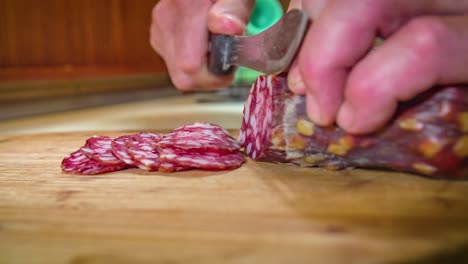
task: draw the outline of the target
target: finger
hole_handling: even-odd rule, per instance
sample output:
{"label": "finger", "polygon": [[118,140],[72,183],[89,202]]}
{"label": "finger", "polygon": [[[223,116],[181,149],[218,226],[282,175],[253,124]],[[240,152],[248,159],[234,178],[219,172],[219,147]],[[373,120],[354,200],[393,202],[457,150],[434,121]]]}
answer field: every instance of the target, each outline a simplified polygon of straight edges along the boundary
{"label": "finger", "polygon": [[160,43],[158,38],[161,34],[160,30],[157,24],[153,22],[154,23],[151,23],[149,34],[150,32],[150,44],[153,49],[157,53],[161,56],[162,54],[161,48],[159,44]]}
{"label": "finger", "polygon": [[315,20],[319,15],[327,4],[332,1],[328,0],[315,0],[311,1],[301,0],[291,0],[289,5],[288,10],[295,9],[307,9],[307,12],[309,16],[312,20]]}
{"label": "finger", "polygon": [[288,86],[291,91],[296,94],[300,94],[302,95],[306,93],[306,88],[302,80],[301,74],[298,65],[297,59],[295,60],[294,60],[290,68],[288,73],[288,77],[287,82],[288,80]]}
{"label": "finger", "polygon": [[170,45],[172,44],[167,42],[172,39],[172,35],[175,30],[175,23],[172,23],[174,16],[176,16],[175,12],[175,8],[173,6],[173,2],[161,0],[156,4],[152,10],[152,19],[150,29],[150,43],[153,49],[162,57],[164,57],[164,46]]}
{"label": "finger", "polygon": [[[288,86],[291,90],[293,92],[297,94],[306,94],[306,88],[301,76],[301,73],[299,68],[298,59],[296,58],[291,65],[288,74]],[[308,15],[312,23],[313,19],[318,16],[318,15],[323,9],[327,1],[328,0],[316,0],[308,3]],[[295,9],[303,9],[303,0],[291,0],[288,7],[288,11]]]}
{"label": "finger", "polygon": [[[211,1],[205,0],[197,2],[197,12],[192,12],[189,10],[193,6],[174,2],[175,8],[182,14],[191,14],[190,20],[183,17],[179,23],[174,23],[172,32],[164,32],[167,34],[172,34],[172,37],[167,38],[165,59],[172,79],[177,88],[184,90],[190,90],[196,88],[196,83],[192,76],[197,75],[202,70],[204,63],[204,57],[207,51],[208,39],[208,33],[206,27],[206,20],[209,8],[211,7]],[[172,17],[172,22],[175,22],[176,17]]]}
{"label": "finger", "polygon": [[251,12],[255,4],[255,0],[218,0],[212,7],[209,12],[208,17],[208,27],[209,31],[213,33],[233,35],[238,35],[243,34],[245,30],[250,17]]}
{"label": "finger", "polygon": [[385,125],[395,112],[398,102],[407,100],[437,84],[446,84],[463,83],[468,81],[468,34],[468,16],[461,17],[422,17],[414,19],[388,39],[383,45],[374,50],[353,69],[346,90],[345,101],[339,112],[338,123],[342,128],[352,133],[364,133],[371,132]]}
{"label": "finger", "polygon": [[174,68],[167,64],[168,71],[172,82],[180,91],[187,92],[199,90],[205,90],[203,91],[213,90],[217,89],[221,87],[225,87],[232,83],[234,77],[233,75],[218,77],[211,74],[205,67],[201,69],[197,72],[193,74],[187,74]]}
{"label": "finger", "polygon": [[175,86],[179,89],[185,91],[199,89],[209,89],[226,85],[232,80],[232,76],[222,77],[218,77],[213,75],[208,72],[206,64],[206,56],[208,48],[208,30],[206,27],[208,13],[212,5],[211,0],[199,1],[197,7],[197,12],[193,13],[190,9],[192,9],[193,5],[182,5],[178,6],[179,12],[186,14],[193,14],[190,19],[186,19],[183,23],[175,23],[174,30],[171,34],[175,33],[175,37],[169,39],[169,46],[166,46],[167,51],[165,57],[171,78]]}
{"label": "finger", "polygon": [[[301,81],[296,82],[305,85],[309,103],[316,105],[308,105],[308,113],[311,119],[320,125],[329,125],[334,122],[343,97],[343,91],[350,68],[369,50],[373,43],[378,22],[378,11],[372,1],[366,0],[358,1],[339,0],[327,2],[325,6],[320,12],[316,11],[317,5],[311,4],[315,1],[307,1],[303,3],[306,11],[314,15],[319,14],[306,36],[300,52],[298,58]],[[292,90],[301,90],[293,87]]]}
{"label": "finger", "polygon": [[302,9],[302,0],[291,0],[289,3],[288,7],[288,11],[292,10],[293,9]]}

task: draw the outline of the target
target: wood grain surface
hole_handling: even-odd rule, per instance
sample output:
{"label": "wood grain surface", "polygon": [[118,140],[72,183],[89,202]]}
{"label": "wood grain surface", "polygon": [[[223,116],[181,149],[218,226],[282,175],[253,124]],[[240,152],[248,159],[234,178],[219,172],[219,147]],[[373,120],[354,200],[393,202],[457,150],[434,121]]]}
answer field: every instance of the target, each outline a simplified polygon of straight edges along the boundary
{"label": "wood grain surface", "polygon": [[244,166],[234,171],[210,172],[197,170],[168,174],[134,169],[97,176],[78,176],[61,173],[60,166],[61,159],[82,145],[86,139],[94,134],[117,136],[125,132],[76,132],[0,136],[0,263],[265,263],[416,263],[449,252],[465,252],[468,241],[468,181],[432,180],[408,174],[365,170],[331,171],[248,161]]}

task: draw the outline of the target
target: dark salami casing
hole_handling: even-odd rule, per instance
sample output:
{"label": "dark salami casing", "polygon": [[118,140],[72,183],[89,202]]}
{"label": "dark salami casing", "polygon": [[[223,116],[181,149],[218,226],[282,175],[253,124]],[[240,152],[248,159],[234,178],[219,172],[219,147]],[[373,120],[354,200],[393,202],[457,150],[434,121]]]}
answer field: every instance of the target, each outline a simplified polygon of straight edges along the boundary
{"label": "dark salami casing", "polygon": [[254,160],[282,163],[292,163],[304,166],[317,166],[335,169],[354,167],[369,168],[380,168],[414,173],[427,176],[445,178],[459,178],[468,175],[468,87],[436,87],[416,98],[400,105],[396,115],[388,125],[373,134],[359,136],[350,134],[335,126],[325,127],[316,126],[306,115],[305,96],[295,95],[288,90],[286,74],[272,76],[260,76],[253,85],[245,105],[243,121],[238,140],[246,153]]}

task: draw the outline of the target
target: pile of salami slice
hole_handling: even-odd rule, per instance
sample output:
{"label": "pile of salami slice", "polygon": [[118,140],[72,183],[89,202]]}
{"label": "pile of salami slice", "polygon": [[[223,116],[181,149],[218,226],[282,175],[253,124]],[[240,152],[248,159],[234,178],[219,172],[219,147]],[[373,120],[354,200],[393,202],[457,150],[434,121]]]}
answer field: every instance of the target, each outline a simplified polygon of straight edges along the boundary
{"label": "pile of salami slice", "polygon": [[349,134],[336,126],[322,127],[315,125],[307,116],[304,96],[292,94],[288,88],[285,74],[273,76],[262,76],[254,83],[244,108],[243,121],[238,140],[247,155],[255,160],[279,163],[292,163],[304,166],[317,166],[335,169],[355,167],[387,169],[414,173],[432,177],[455,178],[468,177],[468,87],[461,86],[435,87],[419,97],[402,105],[392,121],[385,127],[379,131],[370,135],[359,136]]}
{"label": "pile of salami slice", "polygon": [[95,136],[88,139],[82,148],[72,153],[62,161],[62,170],[68,173],[90,175],[106,173],[136,167],[148,171],[173,172],[193,169],[216,170],[226,170],[238,168],[245,162],[245,158],[239,151],[239,144],[225,129],[217,125],[206,123],[193,123],[175,129],[167,134],[155,134],[146,132],[122,136],[115,138],[104,136]]}

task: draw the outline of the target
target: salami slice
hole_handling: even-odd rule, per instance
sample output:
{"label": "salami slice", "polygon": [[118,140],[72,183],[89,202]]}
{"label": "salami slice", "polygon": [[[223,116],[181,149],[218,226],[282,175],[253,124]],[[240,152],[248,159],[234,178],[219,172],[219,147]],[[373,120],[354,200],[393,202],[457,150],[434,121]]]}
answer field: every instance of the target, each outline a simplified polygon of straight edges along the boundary
{"label": "salami slice", "polygon": [[159,166],[159,171],[162,172],[175,172],[184,171],[192,169],[192,168],[187,166],[183,166],[178,164],[170,163],[172,162],[161,161],[160,165]]}
{"label": "salami slice", "polygon": [[229,135],[229,133],[227,130],[220,126],[215,124],[203,122],[194,122],[196,123],[187,124],[176,128],[172,130],[173,132],[176,131],[189,131],[206,130],[204,129],[211,130],[217,130]]}
{"label": "salami slice", "polygon": [[234,169],[240,167],[245,161],[244,156],[239,152],[227,153],[223,153],[206,151],[202,152],[188,151],[184,151],[177,149],[169,148],[165,148],[160,150],[160,156],[161,160],[183,166],[208,170],[223,170]]}
{"label": "salami slice", "polygon": [[223,153],[226,152],[233,152],[238,151],[240,147],[237,141],[230,135],[228,131],[221,127],[213,124],[205,123],[194,123],[194,124],[183,126],[175,129],[170,133],[167,134],[157,143],[158,147],[162,149],[168,147],[177,149],[197,151],[211,151]]}
{"label": "salami slice", "polygon": [[[149,133],[141,133],[121,136],[117,138],[105,136],[95,136],[88,139],[83,147],[78,151],[73,153],[62,161],[62,168],[64,172],[83,174],[97,174],[104,173],[134,166],[149,171],[172,172],[182,171],[197,168],[212,170],[221,170],[237,168],[245,161],[243,155],[239,153],[240,146],[227,130],[217,125],[199,122],[180,127],[165,135]],[[160,151],[171,154],[165,159],[161,159]],[[172,159],[175,153],[178,159]]]}
{"label": "salami slice", "polygon": [[127,141],[127,150],[130,155],[135,162],[135,165],[144,170],[151,171],[158,171],[161,163],[158,151],[156,147],[156,143],[160,140],[162,136],[158,134],[146,133],[139,133],[129,141]]}
{"label": "salami slice", "polygon": [[119,159],[112,153],[112,144],[113,138],[106,136],[93,136],[87,140],[84,146],[80,149],[87,157],[100,163],[106,165],[122,165],[126,163]]}
{"label": "salami slice", "polygon": [[72,173],[86,175],[91,175],[107,173],[121,170],[126,168],[125,164],[115,164],[105,165],[95,161],[89,158],[82,152],[79,150],[72,153],[67,157],[62,160],[61,166],[63,171],[68,173]]}
{"label": "salami slice", "polygon": [[281,163],[292,163],[304,166],[318,166],[336,169],[351,167],[378,168],[409,172],[432,177],[456,178],[468,175],[468,87],[435,87],[427,93],[401,105],[396,115],[387,126],[373,134],[360,136],[352,135],[335,126],[321,127],[314,124],[307,116],[304,96],[294,95],[289,91],[285,74],[274,76],[260,76],[253,85],[245,105],[243,119],[238,139],[245,152],[254,160]]}
{"label": "salami slice", "polygon": [[127,148],[127,144],[130,142],[134,141],[138,136],[137,134],[134,134],[130,135],[124,135],[119,137],[115,139],[111,142],[111,150],[115,157],[124,162],[128,165],[132,166],[136,166],[136,163],[132,156],[129,153]]}

